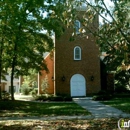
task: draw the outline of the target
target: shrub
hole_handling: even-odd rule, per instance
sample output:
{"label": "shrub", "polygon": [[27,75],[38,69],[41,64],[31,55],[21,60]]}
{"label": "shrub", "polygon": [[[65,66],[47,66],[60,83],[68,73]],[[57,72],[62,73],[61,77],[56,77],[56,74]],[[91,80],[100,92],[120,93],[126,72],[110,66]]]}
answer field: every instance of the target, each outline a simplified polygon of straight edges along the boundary
{"label": "shrub", "polygon": [[113,95],[109,92],[102,90],[98,92],[97,95],[93,96],[93,98],[92,99],[97,101],[98,100],[99,101],[108,100],[112,99]]}
{"label": "shrub", "polygon": [[11,97],[10,93],[9,93],[5,91],[4,90],[1,94],[2,96],[2,100],[10,100],[11,98]]}
{"label": "shrub", "polygon": [[115,92],[118,93],[125,93],[130,91],[126,88],[127,87],[122,86],[116,86],[115,88]]}
{"label": "shrub", "polygon": [[47,101],[48,96],[44,94],[40,94],[42,95],[36,95],[35,98],[36,101],[40,100],[41,101]]}
{"label": "shrub", "polygon": [[112,99],[112,95],[95,95],[95,97],[94,95],[92,99],[96,101],[101,101],[108,100]]}
{"label": "shrub", "polygon": [[63,101],[63,97],[61,96],[55,96],[51,98],[51,101]]}
{"label": "shrub", "polygon": [[68,96],[65,96],[64,99],[64,101],[72,101],[72,97]]}
{"label": "shrub", "polygon": [[36,97],[38,93],[38,88],[34,88],[30,93],[33,97]]}
{"label": "shrub", "polygon": [[60,95],[57,96],[45,94],[40,94],[42,95],[37,95],[35,98],[35,100],[46,101],[72,101],[72,98],[69,96],[58,96]]}
{"label": "shrub", "polygon": [[105,95],[107,92],[104,90],[102,90],[98,92],[97,95]]}
{"label": "shrub", "polygon": [[27,84],[23,84],[21,87],[21,93],[25,94],[23,95],[28,95],[30,93],[31,89]]}

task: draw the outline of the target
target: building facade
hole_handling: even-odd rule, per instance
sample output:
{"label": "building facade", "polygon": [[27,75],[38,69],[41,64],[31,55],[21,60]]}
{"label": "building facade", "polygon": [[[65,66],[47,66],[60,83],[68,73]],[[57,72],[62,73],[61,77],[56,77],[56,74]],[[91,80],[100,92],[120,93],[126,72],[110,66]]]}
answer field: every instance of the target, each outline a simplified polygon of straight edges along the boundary
{"label": "building facade", "polygon": [[67,30],[67,32],[58,40],[56,40],[55,47],[55,88],[56,94],[68,94],[72,96],[86,96],[87,94],[94,93],[98,93],[96,92],[100,91],[100,65],[99,50],[97,46],[96,45],[94,37],[92,35],[88,35],[88,37],[80,37],[80,35],[78,35],[75,41],[71,42],[70,43],[69,38],[71,35],[71,30]]}
{"label": "building facade", "polygon": [[[54,94],[59,95],[69,95],[73,97],[80,96],[87,96],[87,94],[97,93],[101,90],[100,79],[100,62],[99,49],[96,44],[96,40],[93,36],[89,31],[83,36],[79,31],[79,30],[82,26],[79,20],[75,20],[75,30],[77,35],[76,36],[74,41],[69,40],[72,35],[73,31],[73,27],[68,29],[67,28],[65,32],[59,39],[55,39],[55,51],[54,55],[53,62],[51,60],[51,66],[53,63],[54,71],[54,73],[50,73],[51,76],[48,75],[50,83],[50,87],[51,91],[49,93],[53,92]],[[92,29],[97,29],[98,25],[98,17],[97,15],[94,22],[90,24],[89,29],[92,31],[96,31]],[[81,16],[84,12],[85,11],[81,9],[79,13]],[[49,64],[48,69],[52,70],[50,65]],[[48,64],[50,59],[47,59]]]}

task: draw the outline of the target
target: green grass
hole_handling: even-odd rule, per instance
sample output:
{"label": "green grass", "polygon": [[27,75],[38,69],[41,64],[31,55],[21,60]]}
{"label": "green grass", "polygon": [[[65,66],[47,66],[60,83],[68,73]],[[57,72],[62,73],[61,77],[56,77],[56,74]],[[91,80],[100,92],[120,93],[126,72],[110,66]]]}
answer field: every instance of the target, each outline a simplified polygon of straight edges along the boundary
{"label": "green grass", "polygon": [[123,111],[123,112],[130,113],[130,98],[112,98],[114,99],[110,99],[112,100],[101,102],[107,105],[109,105],[113,107],[117,108]]}
{"label": "green grass", "polygon": [[49,116],[66,115],[70,115],[68,116],[75,115],[89,115],[90,113],[86,110],[82,108],[78,105],[77,104],[72,102],[73,103],[41,103],[33,102],[17,101],[0,101],[0,114],[1,112],[0,116],[3,117],[7,117],[5,116],[12,117],[16,116],[20,117],[35,116]]}

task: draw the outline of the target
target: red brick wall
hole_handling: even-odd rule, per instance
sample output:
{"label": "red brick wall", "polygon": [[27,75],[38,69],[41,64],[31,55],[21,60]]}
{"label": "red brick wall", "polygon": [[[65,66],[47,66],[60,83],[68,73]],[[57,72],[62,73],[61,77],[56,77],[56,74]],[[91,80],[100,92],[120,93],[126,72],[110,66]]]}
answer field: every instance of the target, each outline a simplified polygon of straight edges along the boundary
{"label": "red brick wall", "polygon": [[[56,93],[59,94],[70,94],[70,81],[71,77],[75,74],[81,74],[85,77],[86,81],[86,93],[88,94],[92,93],[96,93],[101,89],[100,86],[100,66],[99,49],[96,45],[94,37],[90,34],[86,35],[88,36],[83,37],[80,35],[77,36],[75,41],[71,42],[69,41],[72,31],[71,29],[68,29],[65,33],[60,39],[56,39],[55,48],[55,77]],[[74,51],[73,51],[75,46],[77,46],[81,47],[82,51],[82,57],[81,61],[75,61],[74,58]],[[64,75],[65,77],[66,81],[62,81],[61,79]],[[91,76],[94,76],[94,81],[92,81],[90,80]]]}
{"label": "red brick wall", "polygon": [[[46,71],[41,71],[42,75],[39,76],[39,86],[41,86],[42,81],[46,76],[47,75],[49,87],[47,91],[49,94],[53,94],[54,92],[54,83],[53,79],[54,75],[54,60],[52,55],[51,57],[50,53],[45,59],[45,60],[47,64],[48,70],[49,68],[49,73],[44,72]],[[40,93],[43,93],[41,87],[40,89]]]}

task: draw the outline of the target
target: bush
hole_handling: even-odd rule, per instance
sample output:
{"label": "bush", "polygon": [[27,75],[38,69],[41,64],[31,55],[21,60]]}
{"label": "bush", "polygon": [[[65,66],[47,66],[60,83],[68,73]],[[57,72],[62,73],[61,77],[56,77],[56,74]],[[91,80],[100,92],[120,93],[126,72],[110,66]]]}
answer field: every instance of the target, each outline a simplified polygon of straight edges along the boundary
{"label": "bush", "polygon": [[115,92],[118,93],[126,93],[130,91],[125,87],[121,86],[120,86],[116,86],[115,88]]}
{"label": "bush", "polygon": [[51,101],[63,101],[63,97],[61,96],[55,96],[51,98]]}
{"label": "bush", "polygon": [[24,84],[21,86],[21,93],[25,95],[29,95],[29,94],[31,90],[31,89],[28,85]]}
{"label": "bush", "polygon": [[11,98],[11,97],[10,93],[9,93],[5,91],[4,90],[1,94],[2,96],[2,100],[10,100]]}
{"label": "bush", "polygon": [[43,95],[39,95],[35,97],[35,100],[46,101],[72,101],[72,98],[68,96],[57,96],[45,94],[41,94]]}
{"label": "bush", "polygon": [[101,101],[108,100],[112,99],[112,95],[96,95],[95,97],[94,95],[92,99],[96,101]]}
{"label": "bush", "polygon": [[38,88],[34,88],[30,93],[33,97],[36,97],[38,93]]}
{"label": "bush", "polygon": [[105,95],[107,92],[104,90],[102,90],[98,92],[97,95]]}
{"label": "bush", "polygon": [[72,97],[68,96],[65,96],[64,99],[64,101],[72,101]]}
{"label": "bush", "polygon": [[106,91],[102,90],[98,92],[97,95],[93,96],[93,98],[92,99],[97,101],[101,101],[108,100],[112,99],[113,95],[110,93]]}
{"label": "bush", "polygon": [[43,100],[42,101],[47,97],[43,95],[37,95],[34,97],[36,101],[37,101],[41,100],[39,101]]}

